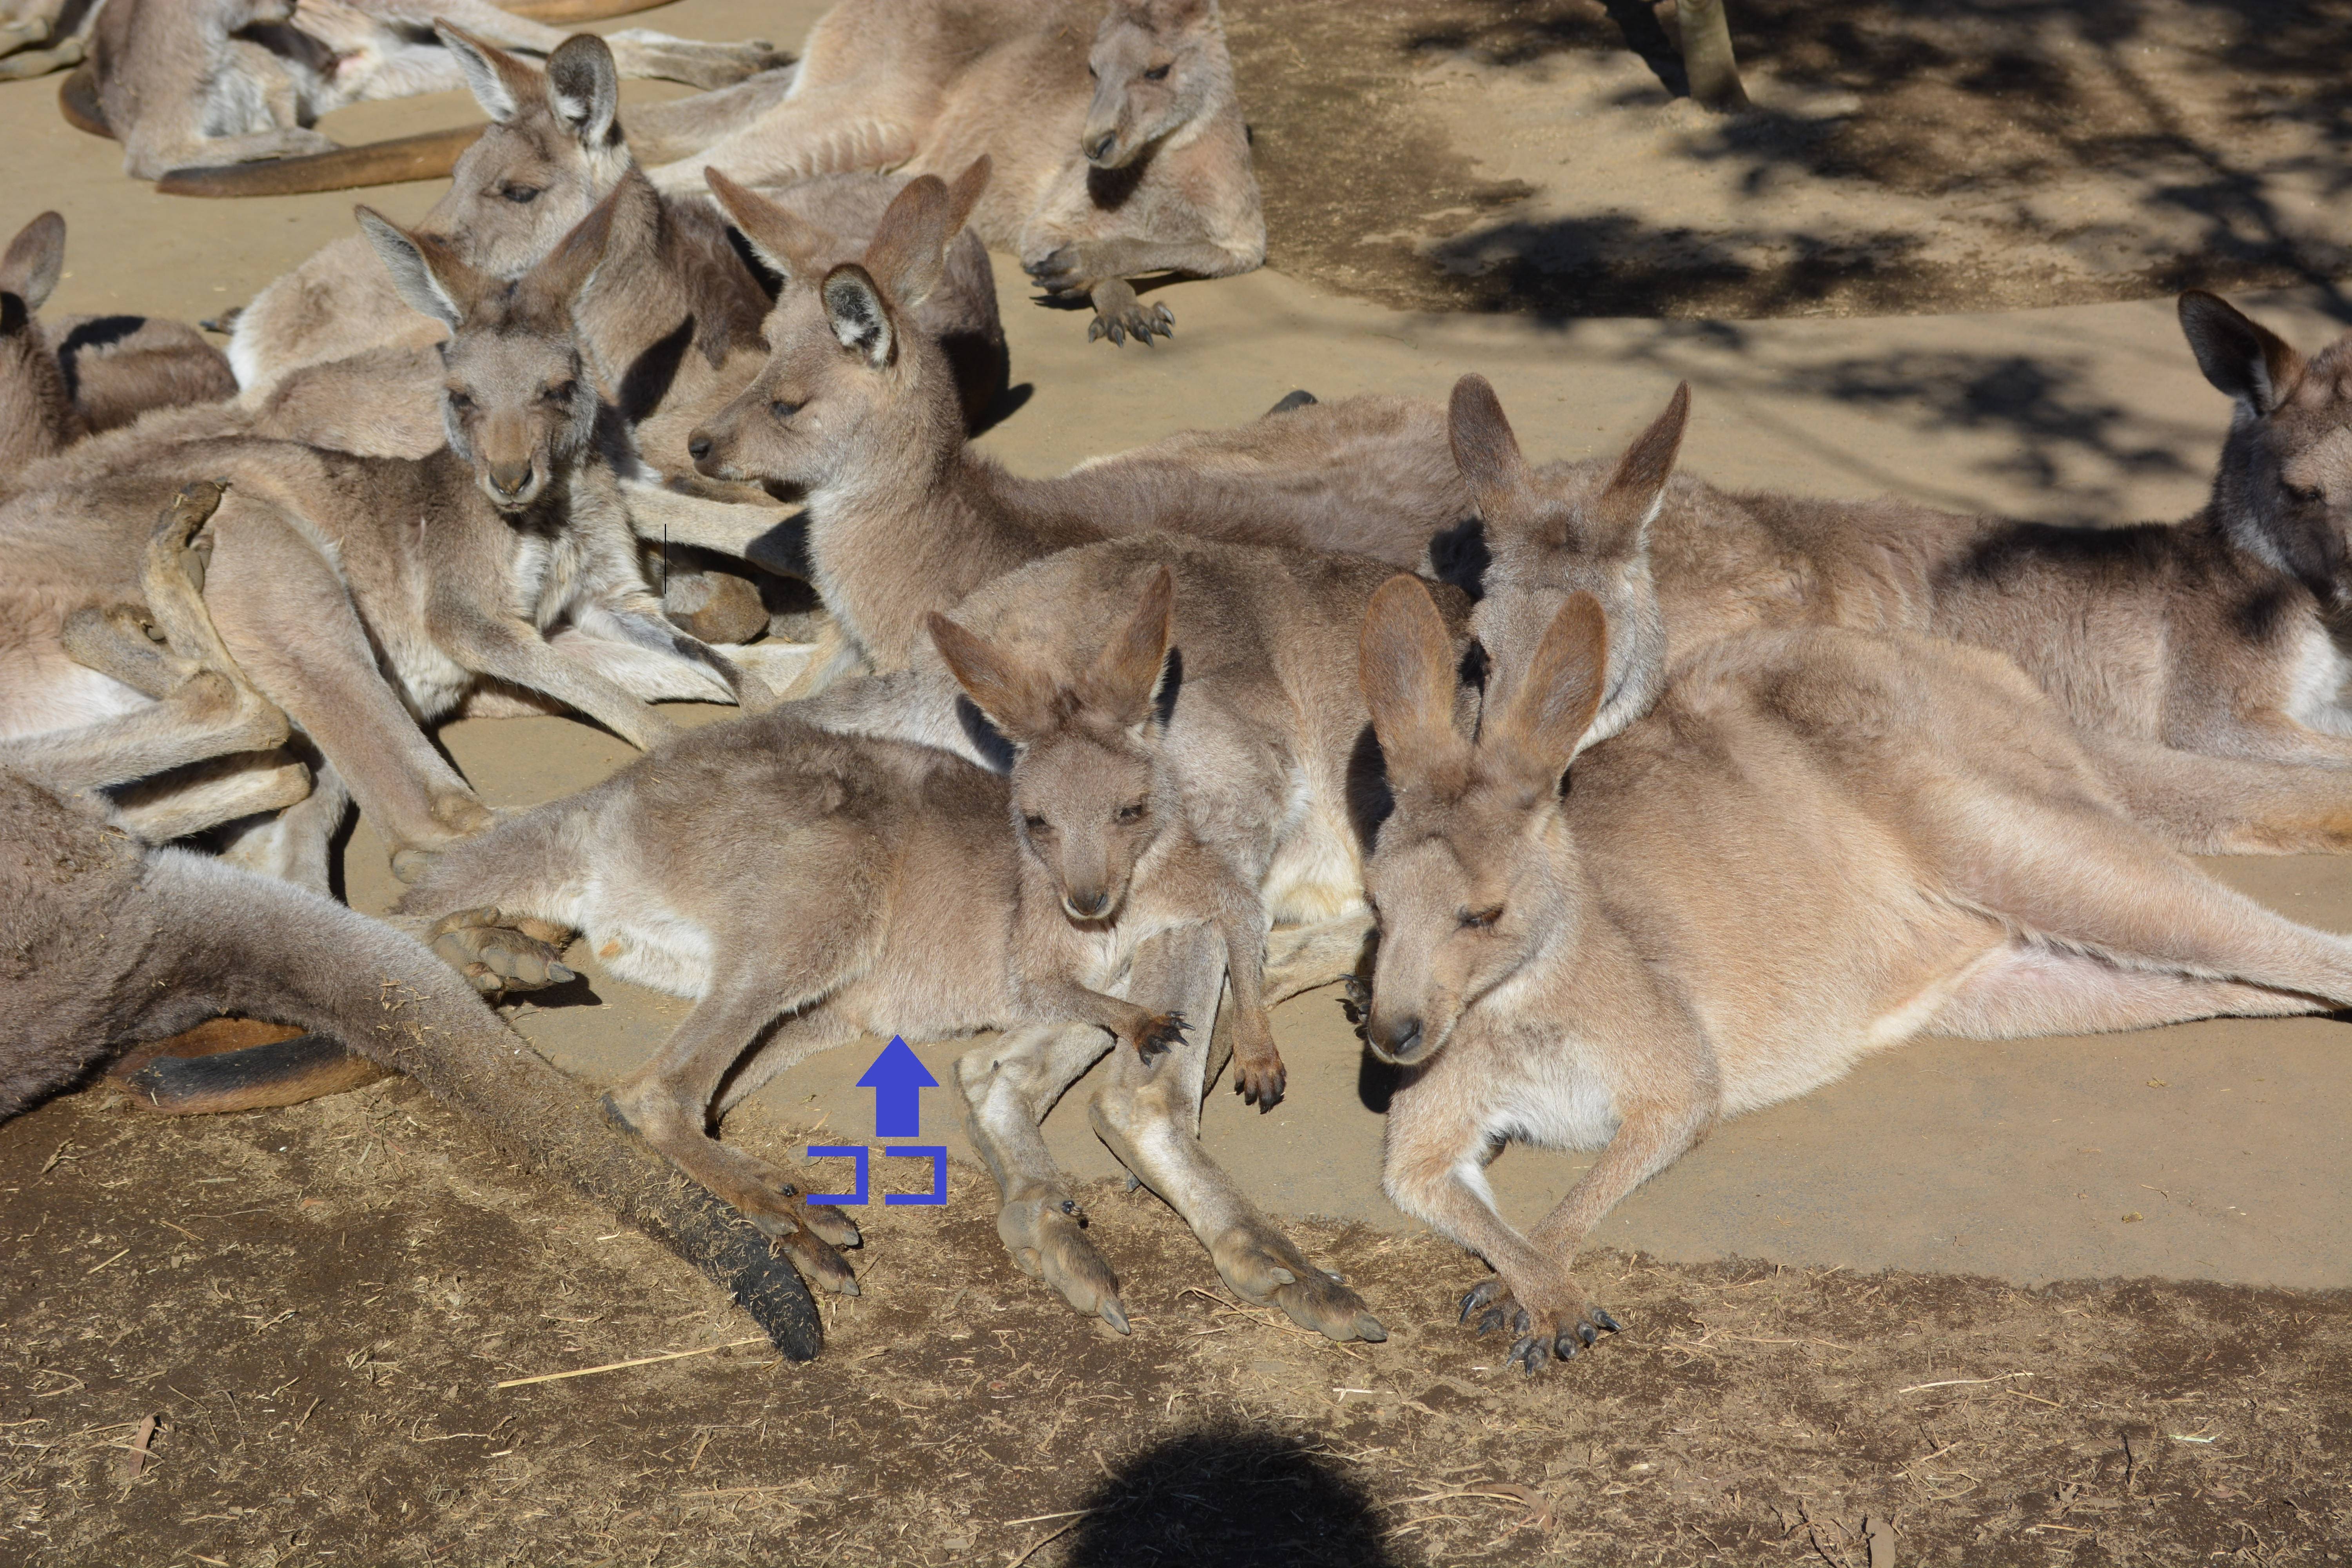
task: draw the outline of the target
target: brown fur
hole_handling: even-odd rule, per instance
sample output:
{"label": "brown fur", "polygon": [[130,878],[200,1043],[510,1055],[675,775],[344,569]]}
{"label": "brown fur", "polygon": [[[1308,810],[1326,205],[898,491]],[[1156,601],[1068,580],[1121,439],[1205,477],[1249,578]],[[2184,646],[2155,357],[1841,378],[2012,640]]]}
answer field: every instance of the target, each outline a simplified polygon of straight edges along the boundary
{"label": "brown fur", "polygon": [[[1365,873],[1381,923],[1366,1033],[1374,1052],[1408,1068],[1390,1105],[1383,1181],[1395,1203],[1483,1256],[1497,1272],[1464,1301],[1463,1317],[1517,1337],[1506,1359],[1532,1372],[1616,1327],[1569,1273],[1574,1253],[1616,1201],[1685,1152],[1721,1118],[1797,1095],[1843,1074],[1859,1057],[1924,1032],[1996,1037],[2084,1033],[2228,1014],[2325,1013],[2352,998],[2352,942],[2291,923],[2219,885],[2132,825],[2063,716],[2006,658],[1943,642],[1816,629],[1743,634],[1685,659],[1654,711],[1568,766],[1606,684],[1606,625],[1589,595],[1568,598],[1519,670],[1507,670],[1475,742],[1456,731],[1451,638],[1422,585],[1403,578],[1381,591],[1363,626],[1360,668],[1393,799]],[[1510,1138],[1601,1152],[1558,1208],[1524,1237],[1496,1215],[1479,1168]]]}

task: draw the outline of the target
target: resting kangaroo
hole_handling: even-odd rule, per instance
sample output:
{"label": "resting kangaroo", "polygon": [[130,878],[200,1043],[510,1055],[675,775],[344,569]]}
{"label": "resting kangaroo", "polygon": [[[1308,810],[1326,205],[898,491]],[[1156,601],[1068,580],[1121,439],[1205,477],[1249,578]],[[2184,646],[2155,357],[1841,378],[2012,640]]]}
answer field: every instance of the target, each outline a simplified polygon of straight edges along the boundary
{"label": "resting kangaroo", "polygon": [[[488,279],[368,213],[362,222],[419,309],[438,312],[456,332],[446,348],[448,447],[422,462],[363,459],[254,437],[163,445],[125,467],[77,477],[69,457],[45,468],[47,483],[0,507],[0,532],[18,566],[5,584],[5,731],[20,735],[135,713],[122,689],[68,662],[58,637],[77,609],[130,600],[128,535],[140,509],[152,510],[165,468],[226,474],[236,486],[209,529],[215,546],[206,589],[211,614],[250,681],[287,712],[325,759],[320,788],[347,786],[394,846],[434,846],[487,825],[490,815],[418,729],[489,679],[572,705],[641,745],[671,731],[646,698],[766,699],[757,679],[665,622],[643,579],[613,476],[593,447],[599,412],[568,322],[569,300],[596,264],[613,208],[593,211],[548,260],[512,285]],[[316,879],[339,807],[305,823],[297,874]]]}
{"label": "resting kangaroo", "polygon": [[[1528,469],[1490,387],[1467,376],[1452,400],[1452,443],[1486,533],[1482,636],[1515,617],[1522,638],[1537,635],[1568,591],[1596,592],[1626,649],[1594,739],[1633,717],[1665,669],[1725,635],[1757,626],[1833,624],[1870,632],[1907,630],[1977,645],[2008,655],[2055,700],[2095,754],[2119,766],[2118,785],[2134,817],[2190,853],[2276,853],[2352,848],[2352,710],[2343,700],[2352,664],[2336,642],[2352,515],[2352,460],[2346,457],[2352,336],[2309,361],[2214,296],[2191,292],[2180,300],[2182,325],[2210,381],[2238,401],[2208,506],[2181,523],[2074,529],[1949,513],[1890,500],[1855,504],[1725,491],[1676,477],[1653,511],[1622,503],[1617,472],[1595,462]],[[1681,394],[1626,463],[1671,467],[1687,401]],[[2146,792],[2136,780],[2196,770],[2206,784],[2186,797]],[[1517,594],[1537,595],[1524,612],[1508,608]]]}
{"label": "resting kangaroo", "polygon": [[[1457,728],[1454,643],[1421,583],[1400,578],[1376,595],[1361,632],[1361,677],[1393,800],[1365,870],[1381,931],[1365,1036],[1376,1055],[1408,1069],[1387,1119],[1383,1185],[1399,1206],[1483,1256],[1496,1272],[1464,1300],[1462,1320],[1516,1336],[1507,1359],[1532,1373],[1617,1326],[1569,1273],[1575,1251],[1616,1201],[1681,1156],[1721,1118],[1793,1097],[1843,1075],[1860,1057],[1923,1033],[1999,1038],[2124,1029],[2217,1016],[2326,1013],[2352,1000],[2352,942],[2289,922],[2221,886],[2130,824],[2061,715],[2007,659],[1946,643],[1829,630],[1749,633],[1685,659],[1653,715],[1578,757],[1605,690],[1607,626],[1593,597],[1574,595],[1492,696],[1474,742]],[[1602,1152],[1546,1220],[1524,1237],[1495,1212],[1482,1166],[1510,1138]]]}
{"label": "resting kangaroo", "polygon": [[1093,303],[1089,335],[1148,342],[1173,327],[1166,306],[1143,307],[1128,279],[1151,272],[1222,278],[1253,270],[1264,262],[1265,228],[1216,0],[844,0],[812,28],[789,95],[745,125],[653,174],[665,192],[699,193],[709,168],[756,188],[846,169],[898,169],[949,177],[985,154],[997,175],[973,222],[989,247],[1018,254],[1025,269],[1056,297]]}
{"label": "resting kangaroo", "polygon": [[[548,53],[562,42],[563,32],[479,0],[307,0],[298,7],[291,0],[107,0],[89,44],[90,67],[105,125],[123,144],[125,171],[136,178],[156,180],[175,169],[326,152],[336,144],[309,126],[321,114],[351,103],[453,89],[463,84],[458,64],[428,37],[436,23],[453,23],[495,44]],[[720,87],[788,62],[761,42],[712,45],[634,29],[610,39],[624,75],[665,77],[704,87]],[[636,7],[625,4],[598,9],[614,15]]]}
{"label": "resting kangaroo", "polygon": [[[1181,695],[1161,689],[1170,627],[1170,585],[1163,574],[1097,657],[1068,671],[950,637],[1008,710],[1031,721],[1011,783],[933,748],[827,734],[781,710],[682,736],[583,794],[521,813],[428,860],[397,911],[484,989],[529,988],[553,973],[560,931],[578,928],[614,973],[698,1003],[659,1053],[613,1089],[612,1104],[656,1149],[778,1238],[807,1279],[854,1294],[855,1279],[835,1248],[858,1234],[837,1211],[809,1207],[780,1171],[709,1139],[709,1120],[803,1057],[873,1032],[931,1040],[1013,1025],[1076,1021],[1090,1062],[1117,1035],[1140,1058],[1176,1037],[1178,1021],[1099,990],[1120,981],[1139,943],[1206,921],[1255,955],[1259,931],[1254,898],[1234,901],[1189,833],[1168,784],[1159,731]],[[1279,1065],[1261,1016],[1255,1087],[1278,1089]],[[1084,1307],[1125,1328],[1113,1289]],[[1013,809],[1059,826],[1027,827],[1017,844],[1006,818]]]}
{"label": "resting kangaroo", "polygon": [[128,315],[70,316],[52,324],[36,319],[62,274],[67,229],[62,216],[51,211],[35,217],[0,254],[0,491],[15,486],[25,464],[62,450],[89,433],[120,427],[150,408],[219,401],[236,395],[236,384],[226,362],[193,327],[173,321]]}
{"label": "resting kangaroo", "polygon": [[0,742],[0,1121],[26,1110],[131,1046],[168,1037],[226,1011],[317,1031],[268,1050],[281,1066],[346,1047],[418,1079],[432,1094],[476,1121],[502,1152],[611,1206],[727,1289],[787,1353],[804,1360],[818,1349],[821,1329],[807,1296],[758,1235],[691,1187],[683,1187],[588,1107],[579,1090],[497,1020],[463,982],[411,939],[323,898],[177,849],[152,850],[107,819],[92,792],[135,779],[156,766],[187,765],[284,737],[285,720],[240,679],[182,569],[186,541],[219,501],[216,488],[191,485],[167,510],[146,552],[142,581],[166,644],[150,656],[176,679],[167,700],[188,721],[163,749],[115,746],[79,750],[60,738]]}
{"label": "resting kangaroo", "polygon": [[[751,243],[795,282],[781,294],[764,329],[772,353],[753,382],[693,434],[689,446],[698,470],[714,479],[781,483],[804,494],[806,570],[845,637],[845,652],[883,671],[906,667],[921,641],[925,613],[949,610],[986,580],[1058,550],[1144,529],[1364,552],[1405,567],[1424,563],[1432,536],[1467,515],[1435,411],[1395,398],[1368,397],[1299,408],[1233,431],[1191,433],[1042,480],[1016,477],[966,443],[952,371],[938,343],[908,323],[940,284],[956,209],[948,186],[929,176],[916,179],[895,199],[861,259],[819,269],[806,262],[805,224],[717,174],[712,185]],[[740,552],[742,543],[707,534],[691,541]]]}

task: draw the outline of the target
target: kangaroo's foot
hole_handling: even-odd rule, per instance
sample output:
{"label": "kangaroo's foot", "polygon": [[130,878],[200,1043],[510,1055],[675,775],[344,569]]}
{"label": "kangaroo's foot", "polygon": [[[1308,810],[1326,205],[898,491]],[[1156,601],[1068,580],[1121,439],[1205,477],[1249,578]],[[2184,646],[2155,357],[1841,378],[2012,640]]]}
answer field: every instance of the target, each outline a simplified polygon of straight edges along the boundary
{"label": "kangaroo's foot", "polygon": [[1459,1321],[1467,1325],[1475,1314],[1475,1332],[1482,1335],[1500,1327],[1518,1336],[1506,1357],[1505,1365],[1517,1365],[1531,1375],[1555,1359],[1564,1361],[1594,1345],[1601,1331],[1620,1332],[1620,1325],[1609,1312],[1591,1303],[1572,1281],[1564,1281],[1563,1300],[1534,1308],[1522,1303],[1498,1275],[1481,1283],[1464,1297]]}
{"label": "kangaroo's foot", "polygon": [[1336,1341],[1385,1342],[1386,1331],[1363,1300],[1336,1277],[1316,1268],[1279,1229],[1255,1215],[1209,1243],[1211,1258],[1226,1284],[1253,1303],[1277,1305],[1296,1322]]}
{"label": "kangaroo's foot", "polygon": [[1318,404],[1319,400],[1310,392],[1303,388],[1294,390],[1286,395],[1267,410],[1267,416],[1282,414]]}
{"label": "kangaroo's foot", "polygon": [[1258,1106],[1262,1113],[1270,1110],[1283,1097],[1286,1084],[1286,1069],[1269,1035],[1262,1041],[1244,1041],[1235,1052],[1233,1066],[1234,1089],[1247,1103]]}
{"label": "kangaroo's foot", "polygon": [[677,81],[704,90],[732,86],[763,71],[790,66],[795,58],[762,39],[725,42],[683,39],[647,29],[632,28],[609,36],[617,68],[625,76]]}
{"label": "kangaroo's foot", "polygon": [[572,934],[562,927],[528,917],[507,917],[496,907],[486,906],[451,912],[436,922],[428,934],[431,951],[468,980],[480,994],[492,997],[562,984],[576,977],[576,973],[558,961]]}
{"label": "kangaroo's foot", "polygon": [[1000,1237],[1018,1267],[1027,1275],[1051,1285],[1082,1316],[1097,1317],[1122,1335],[1130,1331],[1116,1275],[1084,1233],[1086,1215],[1075,1200],[1064,1193],[1050,1190],[1003,1204],[996,1220]]}

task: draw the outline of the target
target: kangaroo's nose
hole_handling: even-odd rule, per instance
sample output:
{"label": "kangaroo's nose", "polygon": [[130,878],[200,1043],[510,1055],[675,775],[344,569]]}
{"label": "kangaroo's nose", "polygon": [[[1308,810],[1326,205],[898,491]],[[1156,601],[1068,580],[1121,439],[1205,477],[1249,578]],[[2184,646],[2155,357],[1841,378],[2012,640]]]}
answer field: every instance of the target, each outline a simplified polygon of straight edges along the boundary
{"label": "kangaroo's nose", "polygon": [[688,444],[690,457],[698,463],[708,458],[713,447],[713,443],[709,436],[698,431],[691,436]]}
{"label": "kangaroo's nose", "polygon": [[1109,154],[1116,142],[1116,132],[1105,132],[1084,146],[1083,151],[1089,161],[1098,163]]}
{"label": "kangaroo's nose", "polygon": [[1071,893],[1066,900],[1072,911],[1081,918],[1089,919],[1097,918],[1108,910],[1111,901],[1108,891],[1088,893]]}
{"label": "kangaroo's nose", "polygon": [[489,469],[489,477],[492,487],[501,497],[511,499],[520,494],[530,485],[533,468],[528,463],[517,464],[492,464]]}
{"label": "kangaroo's nose", "polygon": [[1409,1061],[1418,1051],[1423,1037],[1423,1022],[1416,1016],[1393,1022],[1384,1029],[1375,1026],[1374,1038],[1381,1054],[1395,1061]]}

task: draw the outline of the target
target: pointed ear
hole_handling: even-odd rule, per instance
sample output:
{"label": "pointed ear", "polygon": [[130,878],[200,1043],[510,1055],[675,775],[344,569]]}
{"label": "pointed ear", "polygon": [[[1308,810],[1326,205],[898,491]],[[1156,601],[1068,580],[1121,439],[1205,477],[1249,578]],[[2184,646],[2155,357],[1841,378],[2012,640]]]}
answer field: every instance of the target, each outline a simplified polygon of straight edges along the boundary
{"label": "pointed ear", "polygon": [[555,114],[569,127],[583,147],[594,151],[619,141],[617,123],[619,82],[616,65],[606,41],[598,36],[583,33],[568,37],[547,58],[546,79],[549,101]]}
{"label": "pointed ear", "polygon": [[1360,637],[1360,679],[1391,780],[1402,784],[1428,784],[1440,773],[1457,772],[1468,760],[1469,747],[1452,726],[1457,677],[1451,639],[1426,586],[1416,576],[1400,575],[1388,580],[1372,596]]}
{"label": "pointed ear", "polygon": [[445,21],[436,25],[435,33],[456,58],[479,107],[496,122],[511,123],[528,106],[546,102],[546,79],[538,71],[514,57]]}
{"label": "pointed ear", "polygon": [[968,224],[991,179],[993,161],[983,152],[949,187],[948,235],[951,237]]}
{"label": "pointed ear", "polygon": [[1601,552],[1624,552],[1638,548],[1660,506],[1685,430],[1690,404],[1688,383],[1679,383],[1664,411],[1631,444],[1606,486],[1587,511],[1588,545]]}
{"label": "pointed ear", "polygon": [[1000,731],[1017,744],[1026,744],[1043,737],[1052,729],[1055,704],[1050,684],[1036,673],[993,645],[935,611],[926,616],[926,628],[947,666],[971,700]]}
{"label": "pointed ear", "polygon": [[880,220],[863,258],[866,270],[886,291],[890,301],[902,310],[914,310],[937,288],[944,276],[946,246],[958,226],[950,221],[951,202],[948,187],[934,175],[924,174],[912,179],[892,201]]}
{"label": "pointed ear", "polygon": [[371,208],[362,205],[353,210],[364,235],[386,268],[399,294],[413,310],[440,321],[454,332],[485,292],[492,280],[459,258],[445,243],[429,236],[404,231]]}
{"label": "pointed ear", "polygon": [[844,263],[828,273],[821,286],[821,297],[830,325],[843,346],[859,353],[871,367],[877,369],[889,363],[895,352],[895,333],[887,309],[873,278],[857,263]]}
{"label": "pointed ear", "polygon": [[1173,583],[1168,565],[1158,566],[1132,617],[1101,649],[1080,687],[1081,701],[1112,714],[1124,728],[1142,725],[1154,715],[1165,670],[1172,631]]}
{"label": "pointed ear", "polygon": [[2271,413],[2290,395],[2304,374],[2305,360],[2292,346],[2213,293],[2192,289],[2179,296],[2178,310],[2183,331],[2208,382],[2260,416]]}
{"label": "pointed ear", "polygon": [[721,206],[754,251],[770,268],[796,282],[814,284],[821,280],[816,266],[824,255],[844,248],[837,237],[788,208],[741,185],[714,167],[705,167],[704,178]]}
{"label": "pointed ear", "polygon": [[625,186],[617,186],[571,229],[548,256],[533,266],[522,279],[519,291],[526,302],[526,308],[535,311],[568,310],[601,265],[611,237],[616,209]]}
{"label": "pointed ear", "polygon": [[66,238],[66,224],[60,214],[51,211],[40,214],[15,237],[0,258],[0,291],[17,296],[27,312],[38,310],[47,300],[61,275]]}
{"label": "pointed ear", "polygon": [[1449,440],[1457,467],[1482,509],[1517,490],[1528,483],[1528,470],[1516,437],[1489,382],[1474,373],[1462,377],[1454,387],[1449,405]]}
{"label": "pointed ear", "polygon": [[1557,613],[1526,668],[1511,681],[1498,712],[1481,728],[1481,752],[1514,754],[1533,774],[1554,781],[1567,766],[1600,708],[1606,679],[1608,655],[1606,617],[1597,598],[1587,593],[1571,595]]}

